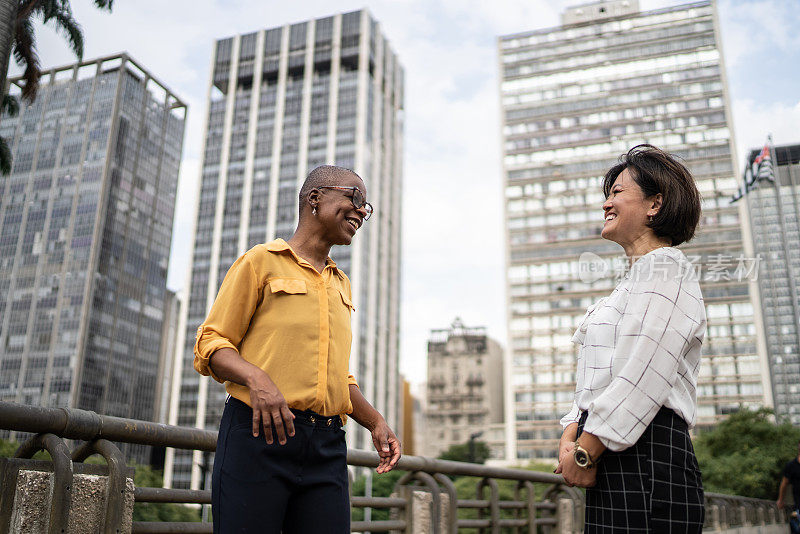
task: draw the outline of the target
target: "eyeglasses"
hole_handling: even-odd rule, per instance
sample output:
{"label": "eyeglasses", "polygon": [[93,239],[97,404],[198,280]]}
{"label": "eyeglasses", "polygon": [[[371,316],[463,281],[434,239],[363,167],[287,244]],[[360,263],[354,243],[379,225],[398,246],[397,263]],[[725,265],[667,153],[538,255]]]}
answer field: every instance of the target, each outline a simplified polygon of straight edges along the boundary
{"label": "eyeglasses", "polygon": [[352,191],[352,196],[350,196],[353,206],[357,209],[363,208],[366,213],[364,220],[369,220],[373,212],[373,208],[371,204],[365,201],[363,194],[359,188],[354,186],[353,187],[333,186],[320,186],[316,189],[332,189]]}

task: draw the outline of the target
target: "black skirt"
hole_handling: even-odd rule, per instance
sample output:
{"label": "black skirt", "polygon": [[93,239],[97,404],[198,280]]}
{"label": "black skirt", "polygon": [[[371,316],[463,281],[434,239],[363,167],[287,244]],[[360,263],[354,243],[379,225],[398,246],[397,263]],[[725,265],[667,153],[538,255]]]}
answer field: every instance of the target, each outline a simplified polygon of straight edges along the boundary
{"label": "black skirt", "polygon": [[[585,534],[604,533],[656,533],[701,533],[705,516],[704,501],[700,470],[694,453],[686,422],[670,409],[662,407],[635,445],[621,452],[605,451],[598,464],[597,485],[586,490]],[[579,422],[578,435],[582,432],[587,413],[584,412]]]}

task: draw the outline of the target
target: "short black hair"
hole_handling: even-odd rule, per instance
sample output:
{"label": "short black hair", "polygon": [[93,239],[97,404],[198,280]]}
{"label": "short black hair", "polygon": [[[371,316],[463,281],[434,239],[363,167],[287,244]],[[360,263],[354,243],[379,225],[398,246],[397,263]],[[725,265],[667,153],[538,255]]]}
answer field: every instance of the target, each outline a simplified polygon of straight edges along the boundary
{"label": "short black hair", "polygon": [[323,165],[317,167],[310,172],[306,178],[299,192],[299,209],[298,213],[302,214],[307,197],[312,190],[321,186],[334,186],[339,184],[339,178],[344,174],[351,174],[360,179],[362,178],[352,170],[342,167],[331,165]]}
{"label": "short black hair", "polygon": [[673,247],[693,239],[701,214],[701,197],[690,170],[674,156],[650,144],[640,144],[630,149],[627,153],[620,156],[619,162],[606,173],[603,184],[604,195],[607,199],[615,181],[624,169],[628,168],[632,177],[647,198],[660,193],[663,198],[661,207],[652,220],[647,222],[647,226],[651,228],[657,236],[669,238]]}

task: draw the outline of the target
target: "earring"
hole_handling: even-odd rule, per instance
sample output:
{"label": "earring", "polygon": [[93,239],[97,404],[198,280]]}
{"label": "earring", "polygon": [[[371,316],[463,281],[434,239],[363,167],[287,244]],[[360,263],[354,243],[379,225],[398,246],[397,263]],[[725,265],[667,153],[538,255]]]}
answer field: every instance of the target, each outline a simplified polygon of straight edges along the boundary
{"label": "earring", "polygon": [[649,215],[648,218],[649,216],[649,222],[652,222],[653,220],[653,215]]}
{"label": "earring", "polygon": [[316,216],[317,211],[315,206],[314,208],[313,206],[312,211],[312,215]]}

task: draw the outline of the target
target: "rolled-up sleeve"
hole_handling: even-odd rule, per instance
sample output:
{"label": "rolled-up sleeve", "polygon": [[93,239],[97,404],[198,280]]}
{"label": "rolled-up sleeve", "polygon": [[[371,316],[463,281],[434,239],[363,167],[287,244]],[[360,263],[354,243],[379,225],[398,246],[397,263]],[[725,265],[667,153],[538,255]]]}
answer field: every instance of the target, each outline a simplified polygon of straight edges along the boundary
{"label": "rolled-up sleeve", "polygon": [[614,366],[619,368],[608,387],[589,406],[585,431],[595,435],[612,451],[623,450],[635,444],[658,411],[664,404],[677,380],[679,364],[700,325],[697,316],[699,312],[693,307],[677,305],[691,299],[684,298],[684,279],[679,264],[669,259],[661,273],[648,273],[642,270],[632,288],[621,320],[617,327],[617,342],[613,356]]}
{"label": "rolled-up sleeve", "polygon": [[559,421],[563,429],[564,429],[571,424],[579,422],[580,418],[580,411],[576,402],[573,401],[572,409]]}
{"label": "rolled-up sleeve", "polygon": [[205,376],[210,376],[219,382],[224,382],[212,372],[209,363],[213,353],[222,348],[230,348],[237,351],[242,339],[247,331],[260,297],[261,283],[247,255],[243,255],[233,264],[226,275],[215,300],[204,323],[198,327],[194,351],[194,370]]}

